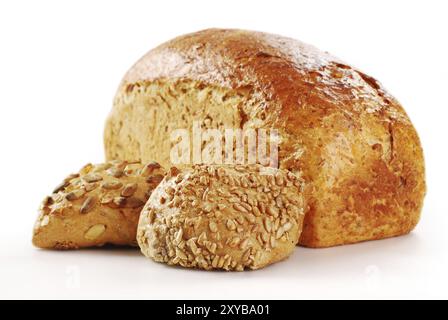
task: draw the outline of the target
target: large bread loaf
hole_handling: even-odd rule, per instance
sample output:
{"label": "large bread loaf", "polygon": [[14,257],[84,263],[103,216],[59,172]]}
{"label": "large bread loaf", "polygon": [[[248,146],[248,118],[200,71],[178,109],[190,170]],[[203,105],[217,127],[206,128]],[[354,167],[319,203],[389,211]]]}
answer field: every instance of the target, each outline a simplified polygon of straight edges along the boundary
{"label": "large bread loaf", "polygon": [[176,38],[152,50],[133,66],[124,78],[118,91],[105,130],[105,148],[108,159],[125,159],[155,160],[167,167],[171,166],[170,153],[173,143],[170,139],[170,133],[179,128],[191,128],[194,121],[200,121],[202,128],[276,128],[280,134],[279,166],[302,175],[308,185],[306,193],[308,207],[300,244],[312,247],[324,247],[401,235],[410,232],[418,222],[425,192],[424,161],[418,135],[401,105],[374,79],[331,56],[299,41],[274,35],[250,31],[210,29]]}

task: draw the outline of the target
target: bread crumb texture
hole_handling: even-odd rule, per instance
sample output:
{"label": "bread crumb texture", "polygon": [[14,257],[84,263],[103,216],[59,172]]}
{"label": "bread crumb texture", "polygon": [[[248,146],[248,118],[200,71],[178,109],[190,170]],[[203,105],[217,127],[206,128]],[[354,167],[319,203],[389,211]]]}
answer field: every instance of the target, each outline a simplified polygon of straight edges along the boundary
{"label": "bread crumb texture", "polygon": [[293,252],[301,233],[305,208],[303,193],[303,181],[294,174],[281,170],[254,165],[248,166],[202,165],[169,174],[154,191],[142,212],[139,223],[137,238],[140,247],[144,255],[157,261],[169,264],[208,270],[216,269],[241,271],[245,269],[258,269],[286,258]]}
{"label": "bread crumb texture", "polygon": [[140,212],[149,197],[151,192],[163,178],[164,171],[158,163],[152,162],[145,164],[129,161],[113,161],[96,165],[89,164],[83,167],[79,173],[70,175],[59,185],[55,189],[52,195],[45,198],[39,209],[39,216],[35,224],[33,236],[33,244],[38,247],[52,249],[74,249],[108,244],[136,246],[136,231]]}
{"label": "bread crumb texture", "polygon": [[404,110],[397,100],[388,93],[378,81],[332,56],[300,41],[264,33],[238,30],[210,29],[176,38],[152,50],[136,63],[125,76],[119,89],[105,129],[105,146],[107,159],[139,159],[143,161],[154,160],[166,167],[170,167],[171,132],[176,129],[191,128],[194,121],[200,121],[202,128],[254,128],[277,129],[281,138],[279,153],[280,167],[302,175],[306,183],[305,197],[309,206],[305,218],[300,244],[311,247],[325,247],[396,236],[410,232],[419,220],[425,192],[425,178],[423,154],[418,135]]}

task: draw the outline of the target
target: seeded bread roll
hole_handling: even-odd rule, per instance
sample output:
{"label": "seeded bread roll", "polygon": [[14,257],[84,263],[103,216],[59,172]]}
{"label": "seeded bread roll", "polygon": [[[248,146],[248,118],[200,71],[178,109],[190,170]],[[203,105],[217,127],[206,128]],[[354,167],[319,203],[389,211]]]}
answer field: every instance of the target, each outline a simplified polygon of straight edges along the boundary
{"label": "seeded bread roll", "polygon": [[303,185],[301,180],[293,174],[280,170],[258,166],[208,166],[202,165],[179,172],[174,168],[154,191],[141,214],[137,235],[139,245],[144,255],[157,261],[173,265],[210,270],[215,269],[233,270],[258,269],[286,258],[292,253],[301,233],[304,213]]}
{"label": "seeded bread roll", "polygon": [[76,249],[85,247],[100,246],[105,244],[126,245],[136,246],[136,231],[140,212],[151,192],[163,178],[164,171],[158,163],[152,162],[145,165],[141,164],[122,161],[113,161],[107,163],[96,165],[89,164],[83,167],[78,174],[73,174],[69,176],[54,190],[53,194],[45,199],[41,205],[40,214],[36,222],[32,241],[34,245],[41,248],[58,249]]}
{"label": "seeded bread roll", "polygon": [[170,151],[173,145],[169,135],[175,130],[181,128],[191,129],[194,121],[198,121],[203,129],[248,128],[277,129],[281,140],[279,151],[280,168],[302,173],[308,187],[306,194],[309,205],[300,244],[311,247],[324,247],[395,236],[409,233],[419,221],[425,190],[425,178],[423,154],[418,135],[406,113],[398,101],[388,93],[378,81],[323,51],[293,39],[265,33],[240,30],[210,29],[176,38],[150,51],[129,70],[119,88],[105,130],[105,151],[108,159],[154,159],[166,167],[171,166]]}

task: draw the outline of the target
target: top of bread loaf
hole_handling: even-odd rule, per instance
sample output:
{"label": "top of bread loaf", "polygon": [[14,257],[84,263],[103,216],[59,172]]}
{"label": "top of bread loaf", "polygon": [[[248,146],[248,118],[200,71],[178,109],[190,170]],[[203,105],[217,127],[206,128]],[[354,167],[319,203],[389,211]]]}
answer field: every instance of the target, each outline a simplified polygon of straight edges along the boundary
{"label": "top of bread loaf", "polygon": [[335,57],[312,46],[291,38],[259,32],[234,29],[209,29],[177,37],[150,51],[131,68],[124,78],[124,84],[164,78],[187,78],[225,87],[233,88],[252,87],[255,91],[265,93],[263,98],[277,101],[283,106],[282,112],[287,113],[301,105],[338,106],[353,106],[351,112],[386,112],[388,116],[405,122],[409,121],[403,110],[391,95],[390,96],[378,81],[346,64]]}

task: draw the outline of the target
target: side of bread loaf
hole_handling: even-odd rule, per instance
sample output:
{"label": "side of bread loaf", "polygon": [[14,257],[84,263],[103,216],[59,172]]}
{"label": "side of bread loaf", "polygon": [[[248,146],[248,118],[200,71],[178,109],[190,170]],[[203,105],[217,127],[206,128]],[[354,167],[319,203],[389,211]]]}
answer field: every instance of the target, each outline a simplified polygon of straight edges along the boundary
{"label": "side of bread loaf", "polygon": [[210,270],[215,269],[233,270],[258,269],[286,258],[292,253],[299,239],[302,229],[304,213],[303,182],[293,174],[280,170],[258,166],[230,166],[202,165],[167,175],[152,194],[141,214],[137,235],[139,245],[143,253],[156,261],[174,265]]}
{"label": "side of bread loaf", "polygon": [[401,105],[374,79],[322,51],[292,39],[263,33],[237,30],[210,29],[176,38],[151,51],[132,67],[125,77],[119,89],[105,129],[105,146],[107,159],[154,159],[165,166],[170,166],[170,133],[175,129],[192,127],[193,121],[200,121],[202,128],[277,128],[282,140],[279,150],[280,168],[302,173],[307,184],[306,197],[309,205],[300,244],[312,247],[324,247],[401,235],[410,232],[418,223],[425,193],[425,181],[423,153],[417,133]]}
{"label": "side of bread loaf", "polygon": [[39,210],[39,216],[35,224],[33,236],[33,244],[39,248],[60,249],[74,249],[108,244],[136,246],[136,231],[140,212],[151,192],[163,178],[164,171],[158,163],[153,162],[143,165],[141,163],[121,161],[114,161],[96,165],[89,164],[83,167],[79,173],[70,175],[56,188],[51,196],[45,198]]}

